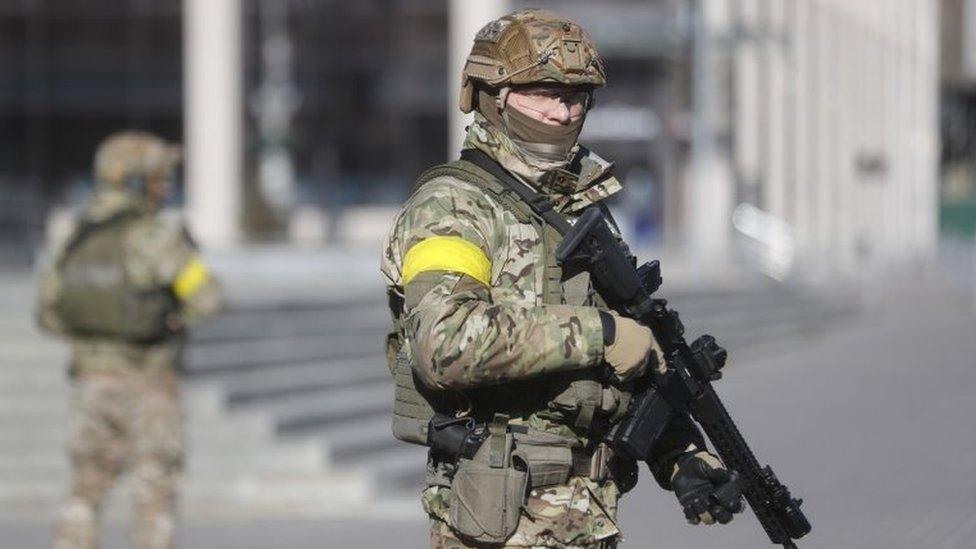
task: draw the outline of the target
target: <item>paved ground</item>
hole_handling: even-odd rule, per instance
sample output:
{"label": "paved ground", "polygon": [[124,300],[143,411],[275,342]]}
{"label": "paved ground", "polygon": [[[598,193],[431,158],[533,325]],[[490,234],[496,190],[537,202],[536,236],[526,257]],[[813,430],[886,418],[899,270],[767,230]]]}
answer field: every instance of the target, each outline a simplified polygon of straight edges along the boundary
{"label": "paved ground", "polygon": [[[810,537],[799,544],[804,548],[968,548],[976,546],[976,430],[970,425],[976,410],[976,321],[969,298],[939,288],[889,293],[878,310],[828,336],[745,364],[733,364],[719,388],[761,461],[773,464],[782,480],[807,502],[803,505],[815,528]],[[184,547],[213,549],[283,547],[424,547],[425,525],[419,510],[414,520],[239,521],[199,523],[188,517],[182,535]],[[630,547],[756,548],[767,544],[751,514],[726,527],[691,527],[683,524],[671,494],[660,492],[645,474],[644,483],[626,498],[620,520]],[[40,522],[0,523],[4,547],[30,548],[46,546],[47,526]],[[110,527],[107,547],[124,547],[122,529]]]}

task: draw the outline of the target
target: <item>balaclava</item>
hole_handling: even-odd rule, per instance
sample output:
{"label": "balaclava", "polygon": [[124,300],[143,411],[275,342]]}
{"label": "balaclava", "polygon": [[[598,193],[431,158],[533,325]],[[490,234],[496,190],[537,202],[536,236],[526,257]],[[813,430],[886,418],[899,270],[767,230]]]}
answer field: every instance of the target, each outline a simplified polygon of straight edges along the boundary
{"label": "balaclava", "polygon": [[571,153],[575,147],[585,119],[585,114],[577,120],[565,125],[552,125],[533,118],[516,109],[505,106],[503,102],[506,98],[508,92],[504,89],[498,97],[481,88],[478,95],[477,108],[489,122],[501,130],[518,146],[527,154],[547,162],[568,162]]}

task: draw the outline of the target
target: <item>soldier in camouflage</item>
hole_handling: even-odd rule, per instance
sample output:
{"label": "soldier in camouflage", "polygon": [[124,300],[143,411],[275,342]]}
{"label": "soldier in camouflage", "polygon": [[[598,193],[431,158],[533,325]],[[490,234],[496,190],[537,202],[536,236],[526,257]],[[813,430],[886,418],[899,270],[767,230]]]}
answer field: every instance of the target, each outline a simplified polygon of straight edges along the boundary
{"label": "soldier in camouflage", "polygon": [[143,549],[167,549],[175,546],[175,495],[184,454],[178,376],[187,327],[199,319],[216,313],[222,303],[221,287],[208,270],[179,218],[160,211],[171,190],[171,181],[180,156],[178,148],[148,133],[128,131],[112,135],[101,144],[95,155],[96,188],[90,203],[65,242],[57,246],[42,274],[38,312],[39,325],[70,340],[72,352],[70,368],[73,390],[70,425],[71,486],[56,523],[53,546],[57,549],[87,549],[99,546],[100,510],[107,493],[122,472],[131,473],[134,513],[133,546]]}
{"label": "soldier in camouflage", "polygon": [[[402,426],[428,409],[485,427],[487,437],[472,457],[448,457],[431,449],[423,505],[432,521],[431,546],[439,548],[484,547],[615,547],[621,536],[617,521],[617,498],[636,482],[636,464],[615,458],[601,439],[626,409],[632,381],[646,368],[661,365],[660,348],[647,328],[610,312],[591,286],[587,271],[554,261],[554,249],[561,237],[524,203],[516,199],[488,172],[464,160],[437,167],[422,175],[414,192],[396,217],[386,239],[382,265],[395,327],[389,339],[388,356],[398,380],[393,431],[402,439],[423,444],[426,428],[411,436],[402,435]],[[463,112],[476,111],[463,148],[480,150],[521,182],[549,199],[557,211],[571,220],[621,189],[609,163],[576,143],[595,88],[605,84],[604,68],[589,37],[576,23],[544,10],[520,10],[489,23],[478,33],[464,70],[460,103]],[[655,445],[655,459],[648,463],[660,485],[676,491],[690,522],[729,522],[734,511],[708,500],[709,491],[729,481],[727,471],[707,449],[696,427],[688,418],[675,417]]]}

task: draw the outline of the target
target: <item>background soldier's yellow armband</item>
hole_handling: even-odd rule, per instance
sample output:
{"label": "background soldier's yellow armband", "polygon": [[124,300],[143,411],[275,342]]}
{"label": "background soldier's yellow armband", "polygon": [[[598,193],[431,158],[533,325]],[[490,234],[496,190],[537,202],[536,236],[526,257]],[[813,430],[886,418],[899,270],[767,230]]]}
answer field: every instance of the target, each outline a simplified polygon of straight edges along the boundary
{"label": "background soldier's yellow armband", "polygon": [[179,299],[184,300],[192,296],[210,279],[210,274],[206,266],[198,257],[194,257],[180,272],[177,276],[173,284],[173,289],[174,293]]}
{"label": "background soldier's yellow armband", "polygon": [[428,271],[449,271],[465,274],[486,285],[490,285],[491,273],[491,264],[489,259],[483,251],[476,245],[462,238],[454,236],[438,236],[426,239],[411,247],[405,255],[403,265],[403,281],[405,285],[420,273]]}

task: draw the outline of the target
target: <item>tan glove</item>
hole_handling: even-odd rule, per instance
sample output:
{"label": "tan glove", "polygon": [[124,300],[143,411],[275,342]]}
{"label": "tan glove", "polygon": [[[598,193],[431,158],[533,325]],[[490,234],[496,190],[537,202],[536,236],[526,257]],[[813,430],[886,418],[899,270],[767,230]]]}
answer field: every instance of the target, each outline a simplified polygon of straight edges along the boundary
{"label": "tan glove", "polygon": [[640,376],[645,370],[649,364],[653,367],[659,367],[662,359],[662,352],[658,343],[654,338],[651,330],[628,318],[620,316],[615,313],[609,313],[613,320],[614,326],[614,336],[613,341],[605,344],[604,359],[612,368],[617,379],[622,382],[627,382]]}

